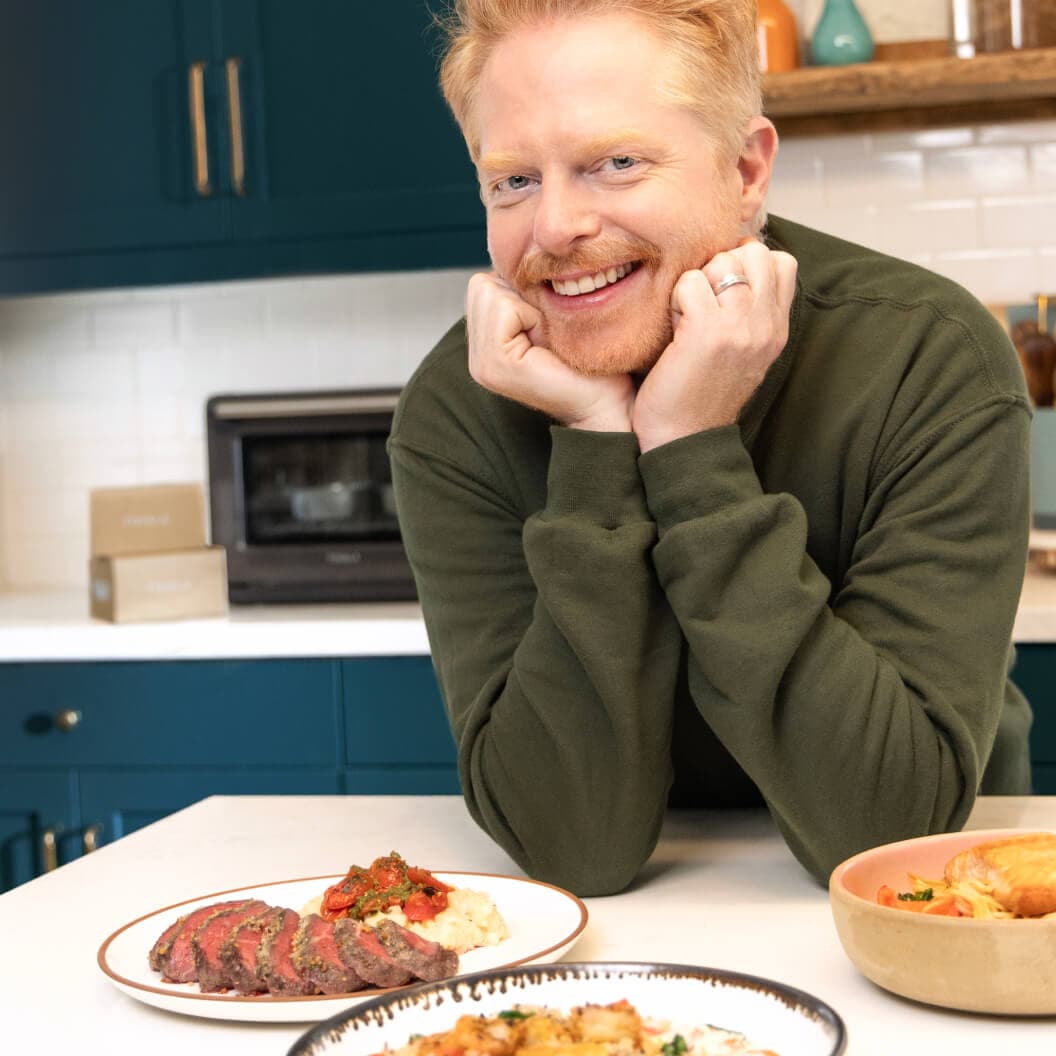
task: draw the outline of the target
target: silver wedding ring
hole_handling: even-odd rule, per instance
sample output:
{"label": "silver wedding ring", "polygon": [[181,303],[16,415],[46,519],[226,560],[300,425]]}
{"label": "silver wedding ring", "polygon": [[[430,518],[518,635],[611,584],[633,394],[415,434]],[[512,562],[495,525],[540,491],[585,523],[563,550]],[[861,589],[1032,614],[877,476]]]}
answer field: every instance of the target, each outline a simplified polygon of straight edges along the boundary
{"label": "silver wedding ring", "polygon": [[739,284],[749,285],[749,281],[747,277],[742,274],[734,273],[730,273],[725,276],[718,282],[714,288],[714,292],[716,296],[729,288]]}

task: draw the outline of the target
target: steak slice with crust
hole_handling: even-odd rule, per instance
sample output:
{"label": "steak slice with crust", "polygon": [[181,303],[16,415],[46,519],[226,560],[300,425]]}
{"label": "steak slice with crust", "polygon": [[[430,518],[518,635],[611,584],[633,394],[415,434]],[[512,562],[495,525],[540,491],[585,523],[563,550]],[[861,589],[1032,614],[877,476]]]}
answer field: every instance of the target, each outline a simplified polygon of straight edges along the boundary
{"label": "steak slice with crust", "polygon": [[338,950],[343,962],[354,969],[356,973],[370,984],[380,987],[391,987],[405,984],[413,978],[412,973],[394,960],[382,944],[376,932],[370,927],[360,922],[345,918],[335,922],[334,932]]}
{"label": "steak slice with crust", "polygon": [[387,918],[374,926],[382,946],[396,962],[411,972],[418,979],[431,982],[451,977],[458,973],[459,959],[457,953],[444,947],[438,943],[427,939]]}
{"label": "steak slice with crust", "polygon": [[311,982],[324,994],[342,994],[362,989],[368,984],[357,972],[342,961],[334,935],[334,924],[313,913],[302,918],[293,939],[292,950],[293,963],[302,977]]}
{"label": "steak slice with crust", "polygon": [[281,925],[283,910],[277,907],[270,907],[238,925],[220,947],[220,960],[233,988],[242,994],[267,993],[267,983],[258,963],[258,952],[266,934],[277,929]]}
{"label": "steak slice with crust", "polygon": [[233,983],[221,961],[220,955],[221,947],[239,925],[270,908],[264,901],[252,900],[237,908],[223,911],[212,916],[199,927],[192,938],[192,947],[199,986],[203,994],[229,989]]}
{"label": "steak slice with crust", "polygon": [[162,971],[162,959],[167,956],[173,939],[182,925],[185,918],[180,917],[167,927],[152,947],[148,955],[148,960],[150,968],[155,971]]}
{"label": "steak slice with crust", "polygon": [[273,994],[289,996],[302,996],[318,993],[315,984],[301,976],[292,960],[292,942],[300,921],[300,916],[295,910],[283,909],[276,921],[276,926],[267,930],[258,951],[258,965],[267,985],[268,991]]}
{"label": "steak slice with crust", "polygon": [[202,906],[181,918],[181,926],[171,939],[167,952],[158,953],[159,969],[167,982],[193,982],[197,976],[192,945],[192,940],[199,927],[211,917],[219,913],[242,906],[250,900],[241,899]]}

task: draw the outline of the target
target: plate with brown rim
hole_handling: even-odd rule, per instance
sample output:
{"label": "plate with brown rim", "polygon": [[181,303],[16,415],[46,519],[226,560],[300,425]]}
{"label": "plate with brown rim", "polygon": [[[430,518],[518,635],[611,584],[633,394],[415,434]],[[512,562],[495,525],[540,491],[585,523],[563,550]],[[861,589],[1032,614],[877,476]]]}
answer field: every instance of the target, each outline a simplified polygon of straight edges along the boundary
{"label": "plate with brown rim", "polygon": [[[117,988],[138,1001],[168,1011],[205,1018],[259,1022],[318,1022],[371,999],[412,988],[415,984],[386,990],[371,988],[344,995],[294,996],[244,995],[233,992],[202,994],[196,983],[168,983],[148,965],[148,952],[168,925],[196,908],[235,897],[258,899],[269,904],[298,910],[323,893],[327,887],[343,878],[344,874],[279,881],[204,894],[156,910],[122,925],[104,940],[96,956],[100,968]],[[477,948],[459,956],[459,974],[556,960],[568,952],[581,935],[587,923],[587,909],[581,900],[561,888],[528,879],[484,873],[434,871],[434,877],[452,886],[481,892],[490,896],[508,926],[508,937],[495,946]]]}

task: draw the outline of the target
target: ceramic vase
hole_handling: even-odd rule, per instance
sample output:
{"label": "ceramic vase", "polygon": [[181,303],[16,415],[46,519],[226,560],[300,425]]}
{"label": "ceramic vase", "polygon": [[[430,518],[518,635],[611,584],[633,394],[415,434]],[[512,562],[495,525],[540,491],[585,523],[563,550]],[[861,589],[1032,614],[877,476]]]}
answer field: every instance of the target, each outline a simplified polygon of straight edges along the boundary
{"label": "ceramic vase", "polygon": [[842,65],[870,61],[873,55],[874,43],[869,28],[853,0],[827,0],[811,39],[812,61],[817,65]]}

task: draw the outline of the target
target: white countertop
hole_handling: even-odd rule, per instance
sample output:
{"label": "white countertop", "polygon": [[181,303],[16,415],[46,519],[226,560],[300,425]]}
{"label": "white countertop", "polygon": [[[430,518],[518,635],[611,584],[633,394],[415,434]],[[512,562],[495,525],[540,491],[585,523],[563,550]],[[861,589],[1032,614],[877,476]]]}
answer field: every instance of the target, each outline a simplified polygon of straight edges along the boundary
{"label": "white countertop", "polygon": [[87,592],[0,593],[0,662],[35,661],[385,656],[390,655],[429,655],[430,649],[419,605],[407,602],[285,606],[233,606],[225,618],[212,619],[113,624],[89,617]]}
{"label": "white countertop", "polygon": [[[415,603],[331,604],[288,606],[233,606],[226,618],[115,625],[89,618],[86,592],[0,593],[0,662],[99,660],[383,656],[390,655],[429,655],[430,649],[419,606]],[[1016,642],[1056,642],[1056,572],[1033,563],[1026,577],[1013,634]]]}
{"label": "white countertop", "polygon": [[[118,991],[96,965],[96,952],[109,933],[140,916],[188,898],[281,879],[333,874],[396,848],[412,863],[439,870],[463,870],[522,875],[470,820],[460,797],[213,797],[0,896],[0,935],[4,936],[3,1027],[4,1051],[60,1053],[94,1050],[97,1043],[113,1054],[233,1056],[285,1053],[306,1025],[224,1022],[156,1010]],[[847,1056],[926,1056],[955,1052],[959,1056],[991,1056],[996,1052],[1043,1056],[1054,1051],[1054,1020],[979,1016],[923,1006],[891,995],[865,980],[845,956],[832,923],[827,893],[801,870],[764,811],[688,812],[669,817],[657,850],[633,889],[614,897],[585,899],[590,915],[586,930],[563,959],[684,963],[743,972],[793,985],[829,1003],[844,1020],[848,1034]],[[968,828],[1013,827],[1056,828],[1056,797],[988,797],[978,800]]]}

